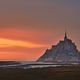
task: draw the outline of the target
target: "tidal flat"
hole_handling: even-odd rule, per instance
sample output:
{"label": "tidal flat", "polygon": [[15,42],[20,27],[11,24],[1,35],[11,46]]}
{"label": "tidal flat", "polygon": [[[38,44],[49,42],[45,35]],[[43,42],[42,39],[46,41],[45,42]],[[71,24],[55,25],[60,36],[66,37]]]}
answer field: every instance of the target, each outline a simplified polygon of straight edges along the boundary
{"label": "tidal flat", "polygon": [[19,68],[0,68],[0,80],[80,80],[80,65],[72,65],[68,66],[62,66],[52,67],[34,68],[27,69]]}

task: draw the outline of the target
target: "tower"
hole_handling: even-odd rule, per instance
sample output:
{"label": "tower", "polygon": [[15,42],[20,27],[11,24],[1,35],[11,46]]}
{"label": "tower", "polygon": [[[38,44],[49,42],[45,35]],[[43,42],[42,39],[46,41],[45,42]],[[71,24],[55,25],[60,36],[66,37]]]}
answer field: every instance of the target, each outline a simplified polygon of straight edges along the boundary
{"label": "tower", "polygon": [[64,41],[68,40],[67,33],[67,29],[65,27],[65,32]]}
{"label": "tower", "polygon": [[67,34],[65,31],[64,41],[68,39]]}

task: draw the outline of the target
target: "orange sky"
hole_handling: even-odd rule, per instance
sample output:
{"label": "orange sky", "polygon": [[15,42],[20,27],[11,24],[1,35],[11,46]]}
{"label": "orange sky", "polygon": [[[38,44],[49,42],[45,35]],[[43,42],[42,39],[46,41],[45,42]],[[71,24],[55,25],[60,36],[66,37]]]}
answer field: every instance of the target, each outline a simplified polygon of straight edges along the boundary
{"label": "orange sky", "polygon": [[35,60],[39,58],[45,51],[46,49],[51,47],[51,45],[56,44],[61,40],[64,38],[65,26],[67,29],[67,33],[70,39],[77,45],[78,49],[80,49],[80,0],[0,0],[0,60]]}
{"label": "orange sky", "polygon": [[[51,32],[46,29],[44,33],[44,30],[40,29],[42,30],[38,29],[39,30],[34,29],[36,30],[32,29],[16,28],[1,28],[0,31],[0,60],[35,60],[39,58],[45,51],[48,47],[49,48],[53,41],[55,43],[57,38],[56,36],[54,40],[52,39],[51,39],[54,35],[54,32],[51,31]],[[52,33],[53,35],[53,36],[51,35]],[[50,39],[48,39],[49,37]]]}
{"label": "orange sky", "polygon": [[20,61],[24,60],[33,61],[31,60],[36,60],[44,53],[47,48],[51,48],[52,45],[56,44],[61,40],[64,38],[64,32],[56,31],[56,29],[47,29],[47,27],[45,31],[45,29],[39,29],[23,28],[12,28],[8,27],[10,28],[1,28],[0,31],[0,60],[22,60]]}

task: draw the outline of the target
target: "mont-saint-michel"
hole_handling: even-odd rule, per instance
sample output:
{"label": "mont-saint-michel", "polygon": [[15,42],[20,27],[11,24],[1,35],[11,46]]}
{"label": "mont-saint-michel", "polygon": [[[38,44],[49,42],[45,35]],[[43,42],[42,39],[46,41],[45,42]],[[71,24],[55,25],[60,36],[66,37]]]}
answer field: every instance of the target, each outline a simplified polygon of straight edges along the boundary
{"label": "mont-saint-michel", "polygon": [[[0,80],[80,80],[80,35],[80,0],[0,0]],[[69,31],[69,36],[67,30],[67,28]]]}
{"label": "mont-saint-michel", "polygon": [[46,52],[36,61],[43,62],[52,62],[55,63],[53,62],[60,63],[79,63],[80,61],[80,54],[79,50],[78,50],[76,45],[75,44],[72,40],[68,38],[66,31],[65,33],[64,40],[58,41],[60,42],[56,45],[53,45],[51,49],[47,49]]}
{"label": "mont-saint-michel", "polygon": [[[46,51],[37,61],[33,62],[26,62],[25,60],[25,64],[21,62],[13,62],[15,61],[9,62],[11,61],[7,62],[0,62],[0,79],[3,80],[15,80],[17,76],[17,79],[22,80],[80,80],[80,63],[79,65],[80,59],[80,53],[77,48],[74,42],[70,39],[68,37],[66,33],[65,31],[65,33],[64,40],[58,41],[60,42],[56,45],[53,45],[51,49],[47,49]],[[77,63],[78,64],[73,64],[73,63]]]}

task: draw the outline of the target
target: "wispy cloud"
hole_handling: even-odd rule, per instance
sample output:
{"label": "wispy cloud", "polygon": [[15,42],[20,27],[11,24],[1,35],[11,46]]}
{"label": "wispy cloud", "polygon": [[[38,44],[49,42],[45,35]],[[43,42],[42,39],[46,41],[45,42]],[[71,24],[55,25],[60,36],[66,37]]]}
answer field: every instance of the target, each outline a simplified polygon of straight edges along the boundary
{"label": "wispy cloud", "polygon": [[33,48],[37,48],[46,47],[46,45],[38,44],[26,41],[14,40],[7,39],[3,38],[0,38],[0,47],[3,47],[1,48],[6,47],[11,47],[15,46],[20,47]]}

